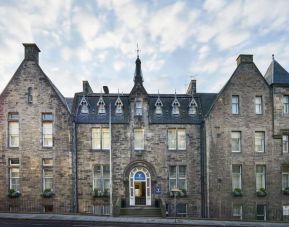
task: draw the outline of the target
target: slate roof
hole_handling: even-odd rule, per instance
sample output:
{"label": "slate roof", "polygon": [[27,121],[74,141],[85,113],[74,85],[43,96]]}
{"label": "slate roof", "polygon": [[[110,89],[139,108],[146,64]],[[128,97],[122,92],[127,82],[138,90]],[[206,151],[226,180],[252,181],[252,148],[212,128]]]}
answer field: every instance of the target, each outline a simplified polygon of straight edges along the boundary
{"label": "slate roof", "polygon": [[[199,124],[202,122],[203,118],[210,108],[217,94],[207,93],[199,93],[194,96],[196,102],[198,106],[198,115],[189,115],[189,105],[193,96],[184,94],[176,96],[180,104],[180,115],[172,115],[172,104],[175,98],[175,94],[154,94],[148,95],[149,115],[149,124]],[[115,114],[115,107],[116,109],[115,103],[118,97],[118,94],[111,94],[107,96],[103,94],[95,93],[89,95],[85,97],[89,105],[89,114],[82,114],[81,111],[80,103],[83,97],[83,93],[77,93],[75,96],[73,110],[75,114],[75,119],[76,123],[81,124],[107,124],[109,121],[109,102],[111,102],[112,118],[112,124],[129,124],[131,110],[130,105],[129,94],[121,95],[120,94],[120,98],[123,103],[123,114]],[[98,110],[97,103],[99,99],[100,95],[102,95],[105,104],[106,114],[98,114]],[[161,116],[155,113],[155,103],[159,96],[163,104]],[[71,105],[71,99],[66,99],[70,107]]]}
{"label": "slate roof", "polygon": [[274,84],[289,84],[289,74],[274,58],[271,63],[266,72],[265,76],[264,76],[269,85]]}
{"label": "slate roof", "polygon": [[71,112],[72,112],[73,100],[73,98],[67,97],[65,97],[65,101],[70,111]]}

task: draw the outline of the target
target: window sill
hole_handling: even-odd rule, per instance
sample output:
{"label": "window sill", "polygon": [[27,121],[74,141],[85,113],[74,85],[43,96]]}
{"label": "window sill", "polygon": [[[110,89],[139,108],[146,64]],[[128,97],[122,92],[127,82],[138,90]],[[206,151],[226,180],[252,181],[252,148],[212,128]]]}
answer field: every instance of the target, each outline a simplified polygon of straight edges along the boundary
{"label": "window sill", "polygon": [[19,150],[19,147],[8,147],[8,149],[15,150]]}
{"label": "window sill", "polygon": [[168,149],[168,151],[177,152],[186,152],[188,150],[184,149]]}
{"label": "window sill", "polygon": [[91,152],[109,152],[109,149],[90,149]]}
{"label": "window sill", "polygon": [[235,153],[240,154],[242,152],[240,151],[231,151],[231,153]]}
{"label": "window sill", "polygon": [[42,149],[53,149],[55,147],[51,146],[42,146]]}

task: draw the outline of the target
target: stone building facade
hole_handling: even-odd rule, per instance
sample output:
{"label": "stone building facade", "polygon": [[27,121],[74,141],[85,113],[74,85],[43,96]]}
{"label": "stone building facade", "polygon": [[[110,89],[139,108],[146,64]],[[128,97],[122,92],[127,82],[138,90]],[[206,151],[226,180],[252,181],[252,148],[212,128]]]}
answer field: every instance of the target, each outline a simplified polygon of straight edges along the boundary
{"label": "stone building facade", "polygon": [[[0,195],[0,210],[42,212],[75,212],[107,215],[111,212],[116,215],[140,208],[160,207],[164,215],[218,218],[273,220],[285,220],[289,214],[289,159],[288,145],[289,125],[289,74],[274,58],[264,77],[253,62],[253,55],[240,55],[237,60],[237,67],[230,79],[218,94],[197,92],[195,79],[191,81],[186,94],[148,94],[143,84],[141,61],[137,55],[132,91],[124,94],[110,93],[108,88],[104,86],[104,93],[95,93],[87,81],[83,81],[83,90],[76,93],[73,98],[64,98],[58,90],[40,68],[38,60],[39,48],[34,44],[25,44],[25,58],[0,96],[0,191],[5,192]],[[113,200],[110,207],[110,195]]]}

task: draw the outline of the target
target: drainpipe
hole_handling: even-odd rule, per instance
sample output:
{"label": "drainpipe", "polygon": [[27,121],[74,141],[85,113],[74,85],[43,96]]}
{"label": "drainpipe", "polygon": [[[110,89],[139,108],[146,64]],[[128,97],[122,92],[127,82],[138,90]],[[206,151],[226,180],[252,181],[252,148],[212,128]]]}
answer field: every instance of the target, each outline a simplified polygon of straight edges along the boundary
{"label": "drainpipe", "polygon": [[73,120],[72,125],[72,192],[73,190],[72,197],[72,209],[74,213],[78,213],[79,209],[78,208],[78,174],[77,149],[77,125],[75,122],[75,120]]}
{"label": "drainpipe", "polygon": [[206,194],[205,181],[206,179],[205,174],[206,176],[205,172],[206,164],[205,166],[206,154],[206,143],[205,139],[206,139],[205,133],[206,133],[205,127],[205,123],[203,120],[200,126],[200,154],[201,172],[201,214],[202,218],[203,218],[207,217],[206,204]]}

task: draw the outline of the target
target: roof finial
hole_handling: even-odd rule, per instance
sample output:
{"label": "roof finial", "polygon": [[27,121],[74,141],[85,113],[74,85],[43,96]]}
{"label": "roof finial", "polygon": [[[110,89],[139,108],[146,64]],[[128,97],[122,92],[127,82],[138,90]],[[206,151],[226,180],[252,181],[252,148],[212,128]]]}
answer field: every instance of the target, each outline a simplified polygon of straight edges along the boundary
{"label": "roof finial", "polygon": [[137,51],[136,49],[137,54],[137,58],[139,58],[139,54],[141,51],[139,48],[138,43],[137,42]]}
{"label": "roof finial", "polygon": [[273,62],[275,59],[274,58],[274,54],[272,54],[272,58]]}

